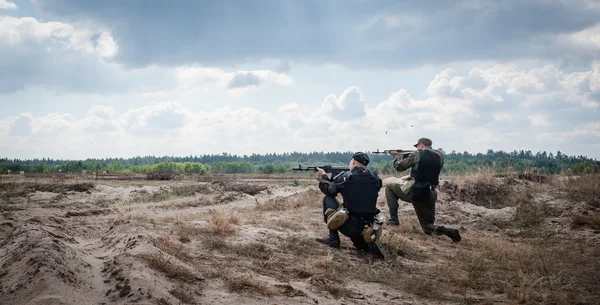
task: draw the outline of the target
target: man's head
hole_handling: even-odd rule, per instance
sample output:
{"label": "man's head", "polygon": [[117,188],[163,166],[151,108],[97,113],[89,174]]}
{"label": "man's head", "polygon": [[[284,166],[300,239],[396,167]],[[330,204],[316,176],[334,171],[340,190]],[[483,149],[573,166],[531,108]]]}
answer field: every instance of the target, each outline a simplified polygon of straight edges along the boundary
{"label": "man's head", "polygon": [[370,161],[370,159],[367,154],[366,154],[362,152],[356,152],[352,157],[350,161],[349,168],[352,169],[356,166],[363,167],[367,167],[367,166]]}
{"label": "man's head", "polygon": [[432,141],[428,138],[421,138],[416,142],[418,143],[414,145],[412,145],[418,149],[416,150],[420,150],[424,148],[431,148],[432,144]]}

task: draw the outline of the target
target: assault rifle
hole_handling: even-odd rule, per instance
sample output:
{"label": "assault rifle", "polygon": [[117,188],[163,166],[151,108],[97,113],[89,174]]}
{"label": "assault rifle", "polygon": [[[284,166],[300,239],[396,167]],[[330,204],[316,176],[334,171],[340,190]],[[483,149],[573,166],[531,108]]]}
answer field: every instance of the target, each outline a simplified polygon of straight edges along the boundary
{"label": "assault rifle", "polygon": [[321,177],[317,178],[318,181],[330,184],[336,176],[343,172],[350,171],[350,169],[346,167],[334,167],[330,165],[301,167],[303,166],[300,165],[299,164],[297,168],[292,168],[292,170],[297,171],[311,171],[318,172],[317,168],[319,168],[323,169],[326,173],[330,173],[332,174],[328,181],[320,178]]}
{"label": "assault rifle", "polygon": [[410,153],[414,152],[414,150],[410,150],[394,149],[385,150],[381,151],[378,148],[377,151],[374,151],[370,153],[373,154],[390,154],[391,156],[391,152],[395,152],[402,156],[403,159],[407,157]]}

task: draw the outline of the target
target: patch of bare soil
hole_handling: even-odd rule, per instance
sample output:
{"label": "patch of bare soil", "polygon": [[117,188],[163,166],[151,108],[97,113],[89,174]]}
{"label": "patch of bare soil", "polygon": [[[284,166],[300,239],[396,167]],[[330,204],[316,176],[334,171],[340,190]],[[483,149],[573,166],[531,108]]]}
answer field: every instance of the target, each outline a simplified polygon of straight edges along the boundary
{"label": "patch of bare soil", "polygon": [[[0,229],[0,304],[378,304],[596,304],[599,297],[600,211],[596,205],[597,185],[586,180],[511,176],[475,175],[444,180],[439,189],[436,220],[438,224],[459,228],[464,240],[455,244],[444,236],[429,236],[422,233],[411,204],[400,202],[400,227],[385,227],[379,244],[387,257],[382,261],[355,249],[349,239],[343,236],[341,249],[333,249],[316,242],[314,237],[328,234],[322,216],[322,194],[316,187],[316,181],[300,183],[266,177],[202,182],[186,180],[162,181],[103,181],[88,185],[49,182],[45,184],[27,181],[0,184]],[[383,189],[377,206],[388,216]]]}

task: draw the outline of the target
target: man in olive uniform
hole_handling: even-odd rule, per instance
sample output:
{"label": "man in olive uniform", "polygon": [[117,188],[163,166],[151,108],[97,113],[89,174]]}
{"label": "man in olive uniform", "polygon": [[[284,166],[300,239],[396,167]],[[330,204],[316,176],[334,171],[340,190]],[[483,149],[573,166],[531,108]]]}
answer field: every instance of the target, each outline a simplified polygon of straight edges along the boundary
{"label": "man in olive uniform", "polygon": [[453,228],[434,225],[435,221],[435,204],[437,200],[437,194],[435,189],[439,184],[439,175],[444,163],[443,155],[438,151],[432,149],[432,141],[427,138],[420,138],[414,146],[418,149],[404,158],[400,157],[400,153],[394,152],[389,153],[395,158],[393,164],[395,169],[400,172],[404,171],[411,167],[411,172],[410,176],[415,180],[412,189],[407,194],[401,189],[401,185],[396,183],[387,184],[385,188],[387,204],[390,212],[390,218],[387,225],[399,225],[398,212],[398,199],[412,203],[417,216],[423,231],[427,234],[445,235],[451,238],[455,242],[461,242],[461,237],[458,230]]}
{"label": "man in olive uniform", "polygon": [[[338,229],[329,231],[329,236],[315,238],[319,242],[334,248],[340,248],[340,242],[338,231],[351,239],[355,248],[365,251],[369,251],[377,257],[382,259],[385,257],[375,242],[367,243],[364,239],[362,233],[366,225],[371,226],[374,221],[374,217],[380,212],[376,205],[378,194],[383,184],[381,179],[372,171],[368,169],[368,164],[370,160],[367,154],[360,152],[356,152],[352,157],[349,164],[350,171],[340,173],[332,179],[331,183],[319,182],[319,188],[325,195],[323,202],[323,212],[325,224],[329,217],[325,214],[328,209],[338,210],[340,204],[336,198],[337,194],[341,193],[343,198],[344,206],[348,211],[349,217],[347,221]],[[318,167],[317,177],[324,181],[329,180],[324,170]]]}

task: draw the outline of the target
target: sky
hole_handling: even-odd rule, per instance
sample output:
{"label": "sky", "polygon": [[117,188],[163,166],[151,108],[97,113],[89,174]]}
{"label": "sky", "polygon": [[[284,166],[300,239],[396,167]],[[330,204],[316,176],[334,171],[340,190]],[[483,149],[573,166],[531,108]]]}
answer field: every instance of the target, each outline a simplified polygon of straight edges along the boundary
{"label": "sky", "polygon": [[0,157],[74,159],[147,156],[182,156],[226,153],[241,155],[302,151],[372,151],[378,149],[411,149],[419,137],[431,138],[434,148],[460,152],[512,151],[517,150],[545,151],[600,159],[600,0],[413,1],[355,0],[256,1],[134,0],[0,0]]}

